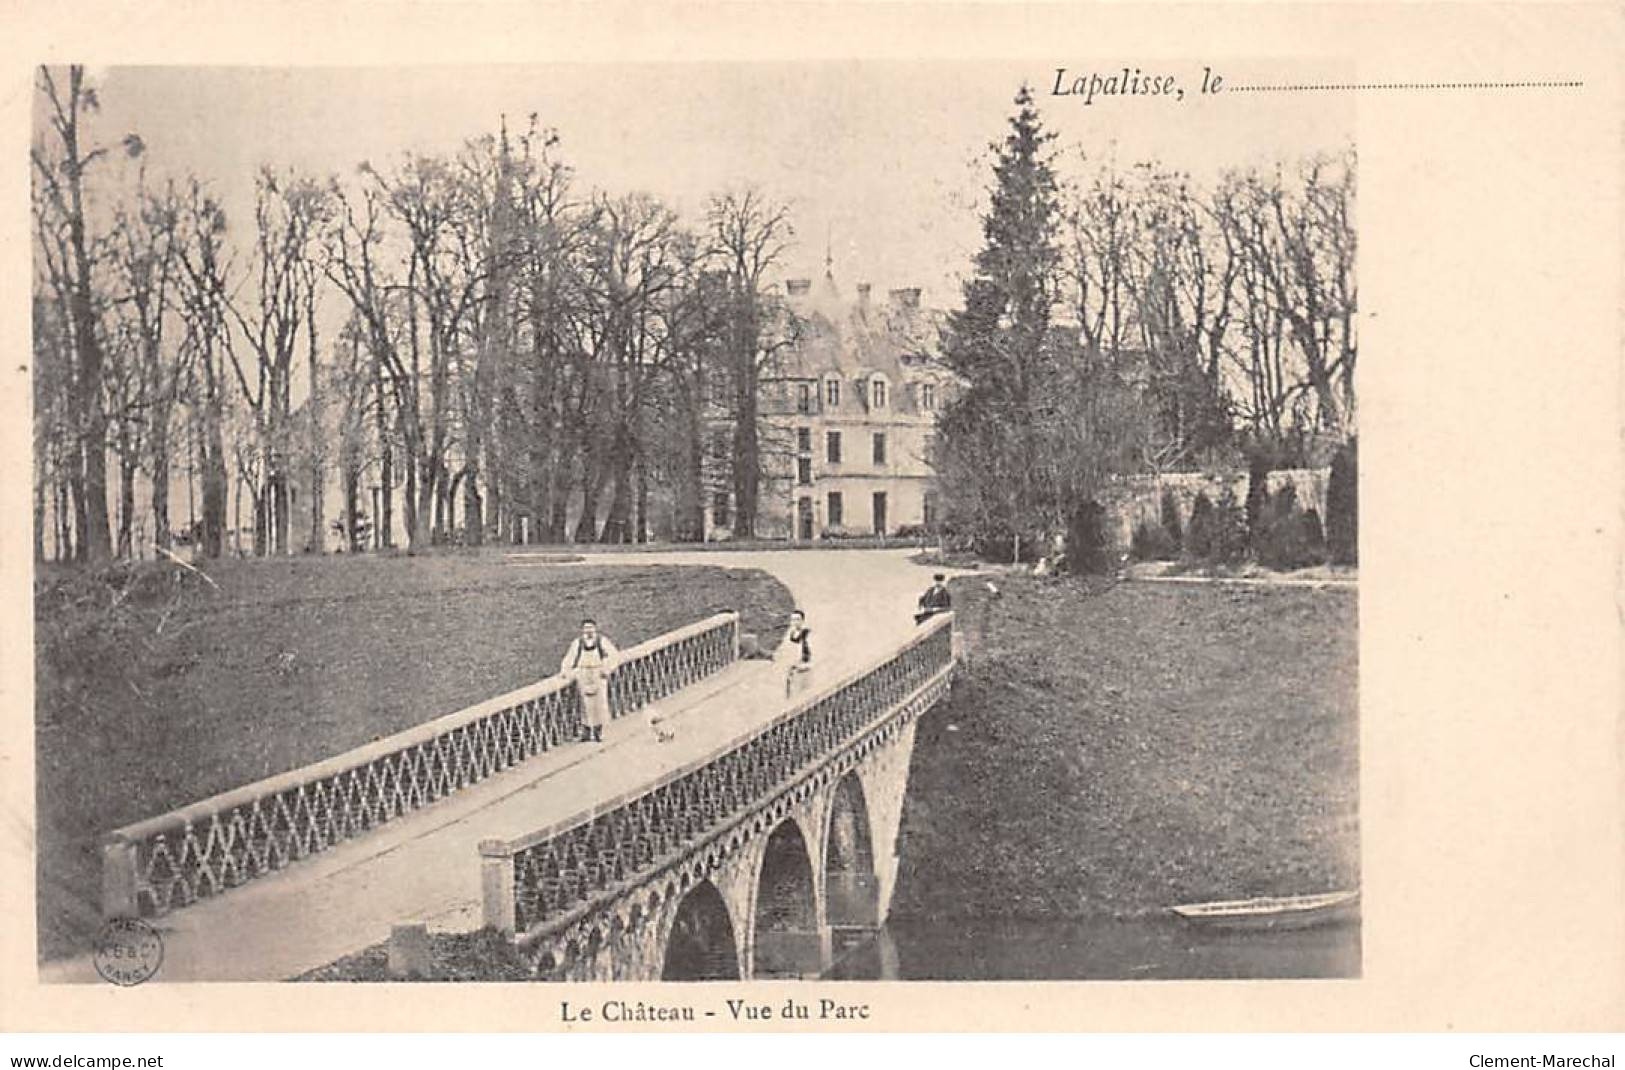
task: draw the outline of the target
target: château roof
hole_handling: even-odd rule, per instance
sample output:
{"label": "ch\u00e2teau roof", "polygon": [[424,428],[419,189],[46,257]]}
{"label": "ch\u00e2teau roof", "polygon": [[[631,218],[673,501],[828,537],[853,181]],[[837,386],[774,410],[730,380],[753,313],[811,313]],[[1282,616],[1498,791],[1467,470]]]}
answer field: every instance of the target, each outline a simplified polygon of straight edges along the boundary
{"label": "ch\u00e2teau roof", "polygon": [[899,289],[881,297],[874,296],[868,284],[859,284],[849,297],[829,271],[819,280],[791,280],[787,283],[788,303],[798,322],[798,337],[785,358],[782,374],[791,378],[822,378],[832,374],[848,380],[878,373],[897,383],[911,377],[937,348],[939,331],[946,318],[939,311],[919,307],[919,289]]}

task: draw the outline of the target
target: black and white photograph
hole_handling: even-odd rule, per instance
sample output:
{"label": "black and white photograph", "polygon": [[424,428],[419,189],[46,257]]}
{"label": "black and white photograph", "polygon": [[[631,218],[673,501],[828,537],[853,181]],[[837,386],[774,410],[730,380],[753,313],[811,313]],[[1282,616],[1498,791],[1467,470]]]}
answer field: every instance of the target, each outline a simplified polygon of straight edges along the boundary
{"label": "black and white photograph", "polygon": [[[305,4],[201,13],[172,0],[141,10],[78,4],[21,20],[0,108],[1,301],[0,478],[12,661],[0,675],[0,1031],[19,1056],[107,1056],[245,1063],[569,1059],[528,1036],[828,1034],[848,1055],[780,1044],[745,1058],[937,1059],[864,1047],[870,1033],[1111,1034],[1130,1039],[1093,1062],[1145,1063],[1136,1034],[1186,1035],[1178,1064],[1227,1066],[1219,1034],[1299,1036],[1286,1065],[1606,1066],[1625,993],[1625,741],[1620,722],[1621,477],[1625,22],[1595,6],[916,3]],[[1407,1030],[1450,1035],[1427,1059],[1313,1037]],[[1494,1040],[1515,1029],[1574,1030],[1573,1042]]]}
{"label": "black and white photograph", "polygon": [[[1347,100],[1224,105],[1248,70],[1190,63],[1116,67],[870,64],[293,69],[41,66],[33,108],[34,507],[39,971],[53,982],[106,980],[102,960],[135,954],[153,981],[885,979],[970,980],[1359,977],[1357,154]],[[901,117],[894,102],[922,82],[936,87],[929,110]]]}

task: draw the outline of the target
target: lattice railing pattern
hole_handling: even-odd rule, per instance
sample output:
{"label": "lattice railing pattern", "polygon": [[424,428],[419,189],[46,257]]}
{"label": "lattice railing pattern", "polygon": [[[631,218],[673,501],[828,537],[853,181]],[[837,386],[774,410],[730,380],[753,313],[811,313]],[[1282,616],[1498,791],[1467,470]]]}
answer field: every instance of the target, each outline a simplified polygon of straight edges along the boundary
{"label": "lattice railing pattern", "polygon": [[609,704],[613,718],[642,708],[680,690],[717,671],[736,659],[739,639],[736,614],[727,614],[725,619],[715,618],[626,650],[608,682]]}
{"label": "lattice railing pattern", "polygon": [[827,760],[953,663],[950,621],[945,618],[892,657],[799,706],[734,747],[681,770],[641,795],[606,811],[515,843],[482,845],[482,854],[511,857],[513,930],[522,934],[555,920],[613,888],[626,885],[684,855],[693,845]]}
{"label": "lattice railing pattern", "polygon": [[[103,908],[108,916],[160,914],[265,875],[355,837],[541,753],[579,738],[582,702],[572,680],[557,676],[316,764],[273,777],[113,832],[104,847]],[[727,612],[629,648],[609,680],[615,713],[627,713],[726,667],[737,658],[738,615]]]}

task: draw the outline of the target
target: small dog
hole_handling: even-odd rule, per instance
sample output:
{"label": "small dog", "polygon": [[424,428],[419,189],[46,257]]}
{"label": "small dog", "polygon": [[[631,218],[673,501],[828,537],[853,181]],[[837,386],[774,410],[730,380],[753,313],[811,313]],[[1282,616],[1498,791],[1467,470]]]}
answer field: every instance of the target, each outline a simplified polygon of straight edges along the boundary
{"label": "small dog", "polygon": [[648,708],[648,723],[658,742],[665,743],[672,741],[675,737],[675,730],[668,724],[665,716],[658,706],[651,704]]}

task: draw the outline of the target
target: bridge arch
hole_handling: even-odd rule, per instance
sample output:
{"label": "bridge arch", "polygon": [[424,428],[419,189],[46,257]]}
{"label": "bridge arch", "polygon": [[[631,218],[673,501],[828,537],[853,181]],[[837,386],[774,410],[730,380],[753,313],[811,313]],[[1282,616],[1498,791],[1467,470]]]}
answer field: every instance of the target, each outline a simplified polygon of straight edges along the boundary
{"label": "bridge arch", "polygon": [[661,981],[740,980],[739,959],[732,918],[723,895],[710,880],[704,880],[688,891],[677,904],[666,939]]}
{"label": "bridge arch", "polygon": [[824,873],[827,924],[836,930],[873,929],[879,925],[879,890],[876,875],[871,813],[862,781],[855,770],[846,773],[833,790],[825,828]]}
{"label": "bridge arch", "polygon": [[752,976],[759,977],[818,977],[824,966],[823,936],[818,915],[818,897],[811,849],[799,822],[791,816],[777,824],[765,844],[753,901]]}

